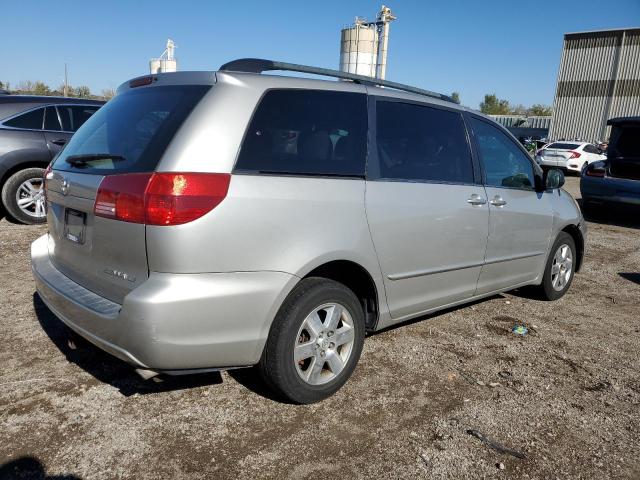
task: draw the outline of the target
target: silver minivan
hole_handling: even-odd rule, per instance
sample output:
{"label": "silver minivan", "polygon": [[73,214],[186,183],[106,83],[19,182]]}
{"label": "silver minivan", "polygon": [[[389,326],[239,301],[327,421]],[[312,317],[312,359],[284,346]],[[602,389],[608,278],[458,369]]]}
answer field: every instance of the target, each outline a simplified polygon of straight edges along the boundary
{"label": "silver minivan", "polygon": [[[73,330],[106,351],[133,365],[144,378],[161,373],[175,375],[256,365],[267,383],[282,396],[296,403],[313,403],[335,393],[354,371],[366,334],[425,314],[526,285],[537,285],[543,297],[555,301],[565,294],[584,257],[585,225],[577,204],[561,187],[565,179],[557,169],[543,173],[517,141],[499,124],[436,93],[386,81],[322,69],[249,58],[228,63],[215,72],[178,72],[139,77],[120,86],[115,96],[80,128],[45,173],[48,233],[32,243],[31,260],[38,293],[51,311]],[[341,81],[262,74],[273,69],[336,77]]]}

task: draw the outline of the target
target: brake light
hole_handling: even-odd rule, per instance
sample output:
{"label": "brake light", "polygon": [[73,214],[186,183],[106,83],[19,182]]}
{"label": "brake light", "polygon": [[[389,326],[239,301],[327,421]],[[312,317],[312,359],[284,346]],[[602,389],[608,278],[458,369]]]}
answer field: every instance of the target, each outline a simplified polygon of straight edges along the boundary
{"label": "brake light", "polygon": [[45,212],[47,208],[47,182],[49,175],[52,171],[52,163],[54,162],[50,162],[46,168],[43,174],[42,190],[43,194],[45,208]]}
{"label": "brake light", "polygon": [[578,158],[582,155],[578,152],[574,151],[570,151],[571,155],[570,155],[569,159],[573,159]]}
{"label": "brake light", "polygon": [[101,183],[97,193],[94,209],[94,215],[134,223],[142,223],[150,225],[177,225],[190,222],[206,214],[222,202],[227,194],[231,176],[227,174],[189,173],[136,173],[106,176]]}
{"label": "brake light", "polygon": [[129,87],[132,88],[143,86],[151,84],[154,80],[154,76],[143,76],[145,77],[141,77],[131,80],[129,83]]}
{"label": "brake light", "polygon": [[587,176],[596,177],[604,177],[605,175],[605,168],[603,167],[598,167],[588,166],[585,171],[585,175]]}
{"label": "brake light", "polygon": [[44,169],[43,178],[43,188],[46,190],[47,181],[50,173],[52,172],[52,163],[49,163],[45,170]]}

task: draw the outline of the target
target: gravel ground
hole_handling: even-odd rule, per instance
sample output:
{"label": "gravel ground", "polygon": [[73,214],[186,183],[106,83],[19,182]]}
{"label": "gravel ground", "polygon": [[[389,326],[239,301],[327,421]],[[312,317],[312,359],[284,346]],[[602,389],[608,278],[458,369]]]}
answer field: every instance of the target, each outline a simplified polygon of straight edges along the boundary
{"label": "gravel ground", "polygon": [[[168,379],[162,383],[140,381],[130,368],[77,337],[53,317],[34,292],[28,257],[29,243],[45,231],[44,227],[25,227],[0,220],[0,466],[0,478],[72,478],[95,479],[128,478],[315,478],[332,474],[361,478],[640,478],[640,321],[640,224],[628,224],[622,219],[609,219],[604,223],[589,222],[586,264],[567,295],[557,303],[532,299],[528,292],[514,292],[424,318],[368,337],[356,374],[336,396],[313,406],[293,406],[272,400],[251,370]],[[509,332],[517,320],[531,328],[527,337],[517,337]],[[569,178],[566,189],[577,195],[578,178]],[[492,442],[509,450],[498,451],[490,446]]]}

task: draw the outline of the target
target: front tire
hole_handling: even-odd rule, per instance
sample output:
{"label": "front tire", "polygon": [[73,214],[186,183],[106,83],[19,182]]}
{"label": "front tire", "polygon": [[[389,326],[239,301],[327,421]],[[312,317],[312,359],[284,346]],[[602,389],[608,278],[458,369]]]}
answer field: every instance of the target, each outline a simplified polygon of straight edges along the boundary
{"label": "front tire", "polygon": [[15,173],[9,177],[2,187],[1,198],[6,211],[15,221],[25,224],[41,224],[46,222],[45,202],[43,189],[44,185],[43,179],[44,169],[40,168],[26,168]]}
{"label": "front tire", "polygon": [[577,260],[575,243],[572,237],[566,232],[560,232],[551,250],[545,269],[541,288],[544,298],[548,300],[556,300],[564,296],[572,283],[575,271],[576,260]]}
{"label": "front tire", "polygon": [[274,390],[290,401],[301,404],[310,404],[327,398],[341,388],[351,375],[358,361],[363,347],[365,332],[364,312],[355,294],[344,285],[330,279],[311,277],[301,281],[288,296],[281,307],[274,321],[258,367],[266,383]]}

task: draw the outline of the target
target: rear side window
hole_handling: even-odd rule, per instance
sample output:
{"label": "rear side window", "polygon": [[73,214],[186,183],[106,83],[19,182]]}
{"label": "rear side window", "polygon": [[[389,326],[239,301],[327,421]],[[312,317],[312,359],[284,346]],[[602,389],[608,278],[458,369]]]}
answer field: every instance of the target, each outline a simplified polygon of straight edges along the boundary
{"label": "rear side window", "polygon": [[101,174],[153,171],[176,132],[195,106],[208,90],[209,86],[180,85],[132,89],[115,97],[87,119],[83,119],[83,113],[73,113],[73,122],[86,120],[58,157],[54,164],[54,169]]}
{"label": "rear side window", "polygon": [[365,172],[367,117],[366,95],[357,93],[311,90],[288,90],[269,90],[260,102],[248,129],[236,165],[236,171],[281,174],[356,176],[363,177]]}
{"label": "rear side window", "polygon": [[61,127],[58,116],[56,108],[52,106],[48,106],[45,110],[44,129],[52,131],[60,131]]}
{"label": "rear side window", "polygon": [[488,123],[472,117],[472,123],[480,156],[484,166],[485,178],[486,185],[496,187],[505,187],[531,190],[534,186],[534,177],[532,163],[527,155],[523,153],[513,140],[498,128]]}
{"label": "rear side window", "polygon": [[406,180],[460,183],[473,183],[473,174],[471,154],[462,117],[459,113],[431,107],[397,102],[378,101],[376,105],[376,137],[379,165],[379,174],[381,178]]}
{"label": "rear side window", "polygon": [[62,121],[63,131],[74,132],[78,130],[99,107],[87,106],[79,106],[61,105],[57,107]]}
{"label": "rear side window", "polygon": [[576,149],[580,146],[579,144],[571,143],[565,143],[555,142],[546,147],[548,149],[570,150]]}
{"label": "rear side window", "polygon": [[10,120],[4,122],[4,125],[11,127],[25,129],[40,130],[43,128],[44,108],[39,108],[18,116]]}

